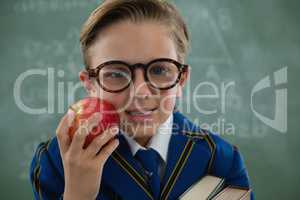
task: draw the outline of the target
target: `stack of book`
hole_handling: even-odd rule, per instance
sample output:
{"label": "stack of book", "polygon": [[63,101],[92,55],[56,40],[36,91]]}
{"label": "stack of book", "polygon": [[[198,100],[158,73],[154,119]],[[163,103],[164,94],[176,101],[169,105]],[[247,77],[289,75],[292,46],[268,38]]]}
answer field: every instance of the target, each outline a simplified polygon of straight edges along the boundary
{"label": "stack of book", "polygon": [[250,200],[251,189],[245,190],[247,189],[236,188],[233,186],[228,186],[224,188],[224,179],[217,177],[209,175],[203,177],[200,181],[191,186],[186,192],[181,195],[180,200]]}

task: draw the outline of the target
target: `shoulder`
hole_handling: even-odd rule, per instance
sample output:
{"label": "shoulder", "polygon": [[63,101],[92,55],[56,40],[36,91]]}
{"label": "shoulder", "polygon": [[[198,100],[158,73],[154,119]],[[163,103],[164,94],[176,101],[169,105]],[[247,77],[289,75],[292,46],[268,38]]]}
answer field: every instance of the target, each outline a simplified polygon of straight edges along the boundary
{"label": "shoulder", "polygon": [[[182,133],[185,137],[192,139],[196,145],[201,146],[207,149],[210,153],[210,160],[208,168],[208,173],[218,176],[222,177],[226,177],[231,169],[235,160],[236,154],[240,155],[237,147],[229,142],[218,134],[213,132],[209,130],[203,129],[194,123],[187,117],[180,113],[175,113],[176,117],[180,119],[180,123],[183,124]],[[204,148],[195,148],[200,150]],[[201,155],[199,151],[198,155]]]}
{"label": "shoulder", "polygon": [[[196,145],[204,147],[210,152],[210,161],[208,167],[208,172],[209,174],[213,174],[217,176],[224,177],[229,171],[232,165],[233,160],[235,151],[238,151],[236,146],[233,145],[218,135],[208,130],[202,129],[200,128],[196,131],[183,131],[183,134],[194,141]],[[200,150],[203,148],[197,148]],[[200,156],[200,151],[199,154]]]}
{"label": "shoulder", "polygon": [[30,166],[30,179],[32,186],[34,194],[35,199],[43,199],[50,196],[56,199],[63,193],[64,187],[64,180],[63,169],[56,137],[55,137],[39,144],[36,149]]}
{"label": "shoulder", "polygon": [[35,150],[31,164],[30,171],[32,176],[36,175],[41,173],[42,168],[47,169],[49,170],[45,170],[42,172],[49,172],[54,173],[58,176],[63,176],[63,167],[61,158],[58,145],[57,138],[53,137],[54,138],[50,138],[46,141],[40,143]]}
{"label": "shoulder", "polygon": [[220,151],[224,152],[224,156],[228,155],[228,154],[232,153],[234,146],[232,145],[226,140],[216,133],[213,132],[202,128],[193,122],[186,116],[179,112],[175,112],[174,115],[174,122],[175,126],[179,126],[180,131],[181,130],[182,134],[194,140],[195,141],[199,140],[203,140],[207,143],[209,148],[213,151]]}
{"label": "shoulder", "polygon": [[243,157],[236,146],[230,143],[223,138],[218,134],[208,130],[202,129],[201,127],[197,126],[190,121],[182,115],[181,118],[185,118],[186,127],[182,129],[182,134],[186,137],[193,140],[195,144],[198,148],[194,148],[200,152],[196,152],[192,155],[199,156],[199,160],[200,159],[204,159],[198,155],[201,155],[201,150],[206,149],[207,152],[210,152],[209,160],[207,169],[207,173],[219,177],[224,178],[225,182],[225,185],[228,185],[247,189],[251,188],[250,181],[246,167],[244,162]]}
{"label": "shoulder", "polygon": [[51,137],[53,138],[50,138],[46,141],[40,143],[36,149],[34,154],[35,158],[39,158],[41,156],[45,154],[49,156],[50,159],[57,160],[57,161],[61,159],[59,150],[57,138],[55,137]]}

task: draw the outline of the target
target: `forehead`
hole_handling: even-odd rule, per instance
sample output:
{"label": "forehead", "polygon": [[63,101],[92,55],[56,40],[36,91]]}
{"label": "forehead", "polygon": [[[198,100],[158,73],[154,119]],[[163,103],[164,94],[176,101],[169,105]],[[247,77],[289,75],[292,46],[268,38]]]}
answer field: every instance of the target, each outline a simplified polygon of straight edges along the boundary
{"label": "forehead", "polygon": [[177,59],[176,48],[171,36],[169,28],[156,22],[143,22],[135,23],[127,21],[123,21],[112,25],[103,29],[94,43],[89,49],[88,52],[89,62],[92,68],[96,67],[100,64],[109,60],[123,60],[129,63],[134,63],[141,62],[143,63],[148,62],[153,59],[164,57],[168,58]]}

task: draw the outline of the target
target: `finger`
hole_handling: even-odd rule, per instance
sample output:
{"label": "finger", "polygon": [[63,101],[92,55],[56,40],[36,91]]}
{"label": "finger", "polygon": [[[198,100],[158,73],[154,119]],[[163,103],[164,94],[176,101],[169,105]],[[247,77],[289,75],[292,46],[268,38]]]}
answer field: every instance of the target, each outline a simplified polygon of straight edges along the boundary
{"label": "finger", "polygon": [[119,141],[118,139],[114,139],[112,140],[111,140],[104,146],[103,147],[100,151],[99,153],[95,158],[97,161],[98,162],[103,164],[103,166],[109,157],[118,146],[119,145]]}
{"label": "finger", "polygon": [[119,130],[120,129],[116,126],[110,128],[105,130],[102,134],[96,137],[87,148],[85,152],[86,156],[89,157],[93,157],[98,153],[101,148],[118,134]]}
{"label": "finger", "polygon": [[70,141],[69,135],[67,133],[69,129],[70,126],[74,120],[75,116],[75,114],[74,112],[69,110],[68,113],[63,116],[56,130],[56,134],[58,142],[58,143],[61,153],[62,154],[66,152],[68,148]]}
{"label": "finger", "polygon": [[70,150],[74,155],[78,153],[82,150],[85,140],[86,137],[92,130],[97,124],[100,116],[99,113],[94,113],[90,118],[83,120],[80,121],[80,124],[74,135],[70,146]]}

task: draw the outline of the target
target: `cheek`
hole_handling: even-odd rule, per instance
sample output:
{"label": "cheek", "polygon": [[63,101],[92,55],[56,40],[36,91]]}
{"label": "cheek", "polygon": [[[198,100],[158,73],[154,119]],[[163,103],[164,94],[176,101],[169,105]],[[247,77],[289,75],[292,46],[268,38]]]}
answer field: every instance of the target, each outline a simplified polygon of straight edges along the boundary
{"label": "cheek", "polygon": [[173,89],[165,91],[162,92],[160,99],[160,113],[164,115],[169,115],[173,111],[176,101],[176,90],[174,87]]}
{"label": "cheek", "polygon": [[110,101],[115,107],[118,111],[119,112],[123,112],[124,110],[127,106],[126,107],[128,100],[128,96],[126,95],[110,93],[110,94],[106,96],[106,100]]}
{"label": "cheek", "polygon": [[95,96],[101,99],[107,100],[109,102],[113,104],[118,111],[122,111],[126,106],[128,102],[128,96],[130,95],[124,92],[118,93],[113,93],[107,92],[100,88],[98,88],[98,93],[93,96]]}

